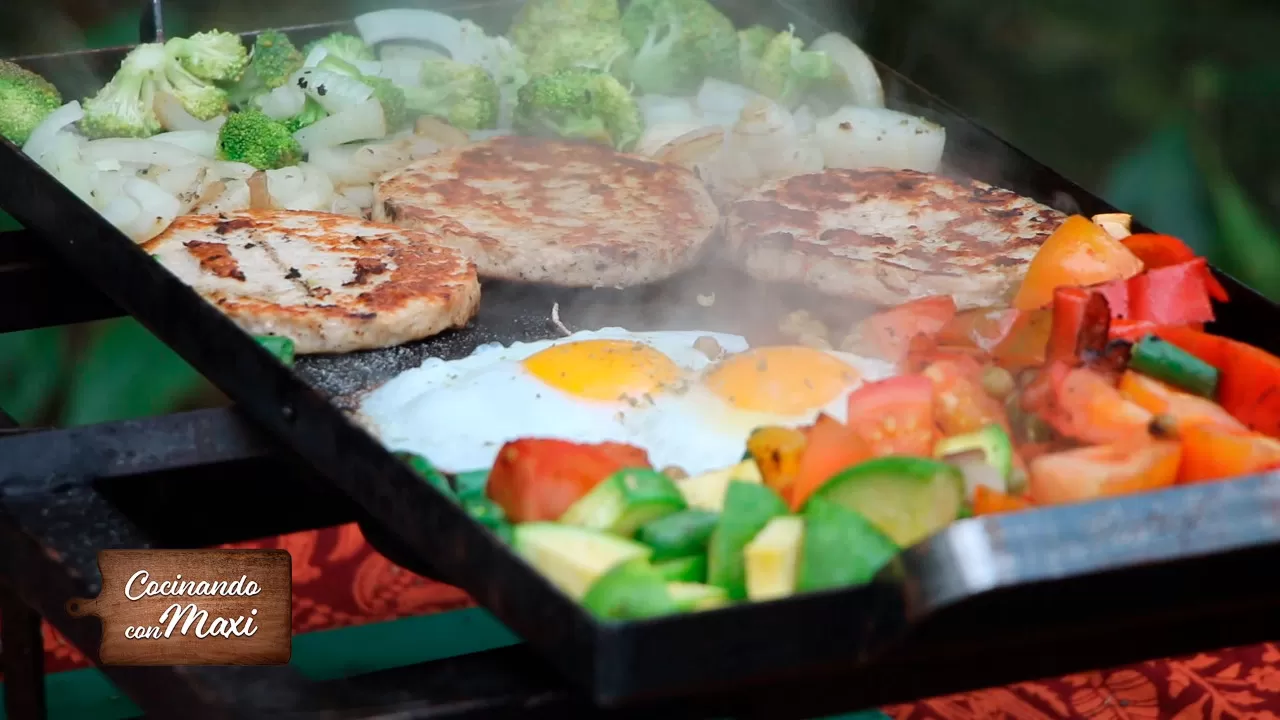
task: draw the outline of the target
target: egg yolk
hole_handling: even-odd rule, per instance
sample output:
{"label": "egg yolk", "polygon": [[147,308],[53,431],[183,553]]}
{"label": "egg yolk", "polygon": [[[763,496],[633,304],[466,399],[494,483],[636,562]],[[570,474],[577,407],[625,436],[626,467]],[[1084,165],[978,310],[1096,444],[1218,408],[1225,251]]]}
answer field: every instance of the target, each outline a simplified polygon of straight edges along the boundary
{"label": "egg yolk", "polygon": [[662,353],[647,345],[625,340],[598,339],[555,345],[528,357],[522,363],[526,370],[544,383],[565,392],[585,399],[611,401],[657,393],[664,387],[679,383],[683,375],[681,368]]}
{"label": "egg yolk", "polygon": [[792,415],[797,415],[823,407],[837,398],[859,379],[859,371],[822,350],[800,346],[779,346],[759,348],[731,356],[717,365],[705,378],[705,384],[713,392],[738,409]]}

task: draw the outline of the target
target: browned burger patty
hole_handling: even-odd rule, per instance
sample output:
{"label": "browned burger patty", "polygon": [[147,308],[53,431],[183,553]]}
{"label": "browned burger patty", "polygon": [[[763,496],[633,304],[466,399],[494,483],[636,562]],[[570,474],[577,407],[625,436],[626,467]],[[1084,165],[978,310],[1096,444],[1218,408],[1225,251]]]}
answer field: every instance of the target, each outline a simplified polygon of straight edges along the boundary
{"label": "browned burger patty", "polygon": [[482,277],[575,286],[627,286],[659,281],[691,266],[719,221],[718,210],[705,187],[690,170],[623,153],[595,144],[520,137],[503,137],[441,152],[383,177],[376,189],[373,219],[433,233],[474,259]]}
{"label": "browned burger patty", "polygon": [[475,266],[458,251],[440,244],[428,235],[338,215],[314,212],[252,211],[220,215],[181,216],[164,233],[144,245],[161,263],[252,334],[291,337],[298,353],[330,353],[387,347],[427,337],[451,328],[464,326],[477,310],[480,292]]}
{"label": "browned burger patty", "polygon": [[961,308],[997,304],[1020,278],[1040,245],[1065,217],[1062,213],[1018,194],[975,181],[960,181],[914,171],[828,169],[824,172],[791,177],[764,186],[736,201],[726,212],[726,248],[732,261],[757,279],[803,283],[825,293],[889,306],[935,293],[952,295]]}

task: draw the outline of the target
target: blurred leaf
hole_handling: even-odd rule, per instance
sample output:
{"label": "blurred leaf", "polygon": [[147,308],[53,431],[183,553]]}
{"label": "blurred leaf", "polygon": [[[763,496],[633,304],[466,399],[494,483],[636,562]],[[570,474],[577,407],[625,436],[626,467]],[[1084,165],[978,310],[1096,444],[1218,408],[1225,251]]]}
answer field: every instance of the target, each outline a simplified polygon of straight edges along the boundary
{"label": "blurred leaf", "polygon": [[10,216],[2,211],[0,211],[0,232],[6,232],[21,229],[22,226]]}
{"label": "blurred leaf", "polygon": [[65,381],[67,365],[66,329],[55,327],[29,331],[0,334],[0,406],[21,424],[28,425],[44,422],[48,416],[60,385]]}
{"label": "blurred leaf", "polygon": [[1114,165],[1106,183],[1105,196],[1115,206],[1134,215],[1139,221],[1157,231],[1178,236],[1199,253],[1206,254],[1216,245],[1216,230],[1210,194],[1198,166],[1187,126],[1180,121],[1166,124],[1132,153]]}
{"label": "blurred leaf", "polygon": [[1224,270],[1273,300],[1280,300],[1280,237],[1246,196],[1243,190],[1219,160],[1215,158],[1206,163],[1220,234],[1220,241],[1215,254]]}
{"label": "blurred leaf", "polygon": [[61,425],[77,425],[158,415],[181,408],[190,398],[207,390],[207,383],[199,374],[138,323],[130,319],[118,319],[102,323],[91,339],[71,378],[68,396],[60,421]]}

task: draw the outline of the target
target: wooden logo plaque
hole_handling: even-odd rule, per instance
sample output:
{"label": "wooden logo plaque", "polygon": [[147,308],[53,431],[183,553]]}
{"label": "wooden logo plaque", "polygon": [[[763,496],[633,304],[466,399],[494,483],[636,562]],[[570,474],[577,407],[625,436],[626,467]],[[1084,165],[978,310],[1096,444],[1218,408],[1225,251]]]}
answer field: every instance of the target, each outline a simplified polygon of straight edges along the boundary
{"label": "wooden logo plaque", "polygon": [[97,598],[69,600],[66,608],[73,617],[97,616],[102,622],[101,664],[109,665],[275,665],[288,663],[291,653],[291,556],[284,550],[109,550],[98,553],[98,562],[102,577],[102,589]]}

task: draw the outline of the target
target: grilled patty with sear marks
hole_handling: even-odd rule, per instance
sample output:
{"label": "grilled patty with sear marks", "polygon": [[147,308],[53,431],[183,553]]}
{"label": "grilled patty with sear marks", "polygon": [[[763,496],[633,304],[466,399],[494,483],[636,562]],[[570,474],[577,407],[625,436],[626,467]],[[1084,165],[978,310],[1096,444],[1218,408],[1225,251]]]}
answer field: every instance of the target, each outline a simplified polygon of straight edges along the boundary
{"label": "grilled patty with sear marks", "polygon": [[791,177],[766,185],[739,199],[726,211],[726,250],[733,262],[757,279],[803,283],[825,293],[888,306],[934,294],[952,295],[961,308],[998,304],[1020,278],[1041,244],[1065,218],[1062,213],[1018,194],[976,181],[958,181],[932,174],[903,170],[830,170]]}
{"label": "grilled patty with sear marks", "polygon": [[143,246],[166,267],[252,334],[291,337],[298,353],[332,353],[389,347],[464,326],[478,309],[480,290],[475,266],[454,248],[446,247],[427,234],[327,213],[282,211],[251,211],[220,215],[181,216],[162,234]]}
{"label": "grilled patty with sear marks", "polygon": [[482,277],[580,287],[637,285],[665,279],[693,265],[720,220],[717,207],[701,181],[688,169],[618,152],[602,145],[525,137],[500,137],[479,143],[447,150],[384,176],[377,187],[373,219],[433,233],[474,259]]}

